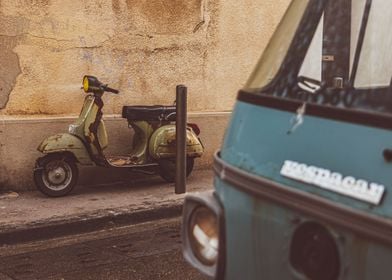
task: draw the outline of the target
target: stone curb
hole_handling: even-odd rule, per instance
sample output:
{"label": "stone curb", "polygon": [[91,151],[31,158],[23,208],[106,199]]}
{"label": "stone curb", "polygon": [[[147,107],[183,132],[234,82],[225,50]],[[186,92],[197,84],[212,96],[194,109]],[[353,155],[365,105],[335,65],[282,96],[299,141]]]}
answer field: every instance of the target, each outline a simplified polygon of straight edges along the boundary
{"label": "stone curb", "polygon": [[24,225],[23,227],[13,228],[0,232],[0,247],[6,245],[12,245],[61,237],[69,235],[88,233],[100,230],[135,224],[167,218],[171,218],[180,216],[182,212],[182,203],[175,202],[171,204],[161,205],[154,208],[148,209],[108,210],[104,210],[103,213],[94,213],[87,216],[83,216],[54,221],[46,221],[32,225]]}

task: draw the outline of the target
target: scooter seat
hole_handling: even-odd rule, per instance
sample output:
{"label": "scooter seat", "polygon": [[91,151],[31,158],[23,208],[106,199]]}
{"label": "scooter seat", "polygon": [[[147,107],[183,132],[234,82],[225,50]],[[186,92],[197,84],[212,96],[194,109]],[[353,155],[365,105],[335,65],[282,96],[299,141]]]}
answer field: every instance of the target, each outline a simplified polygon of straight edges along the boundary
{"label": "scooter seat", "polygon": [[175,113],[177,108],[174,106],[167,106],[155,105],[153,106],[123,106],[122,113],[122,117],[127,119],[129,121],[154,121],[165,120],[174,121],[176,117]]}

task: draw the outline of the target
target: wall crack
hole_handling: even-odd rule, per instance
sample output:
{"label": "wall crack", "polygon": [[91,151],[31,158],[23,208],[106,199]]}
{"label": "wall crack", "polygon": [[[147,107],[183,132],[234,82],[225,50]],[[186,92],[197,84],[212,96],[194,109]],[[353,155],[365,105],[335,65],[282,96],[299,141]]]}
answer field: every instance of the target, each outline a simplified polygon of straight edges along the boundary
{"label": "wall crack", "polygon": [[4,34],[0,34],[0,37],[15,38],[17,38],[25,36],[29,36],[35,38],[46,40],[50,40],[60,42],[71,42],[74,40],[66,39],[60,39],[52,37],[48,37],[35,35],[30,33],[20,33],[18,34],[12,35]]}

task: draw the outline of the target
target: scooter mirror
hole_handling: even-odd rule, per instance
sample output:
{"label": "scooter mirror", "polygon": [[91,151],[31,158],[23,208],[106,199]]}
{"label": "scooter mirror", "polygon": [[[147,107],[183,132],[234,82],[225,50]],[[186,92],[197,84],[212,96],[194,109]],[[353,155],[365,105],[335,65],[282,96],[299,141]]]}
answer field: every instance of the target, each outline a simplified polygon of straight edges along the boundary
{"label": "scooter mirror", "polygon": [[96,77],[92,76],[85,75],[83,78],[83,89],[86,93],[93,92],[102,91],[101,86],[102,84]]}

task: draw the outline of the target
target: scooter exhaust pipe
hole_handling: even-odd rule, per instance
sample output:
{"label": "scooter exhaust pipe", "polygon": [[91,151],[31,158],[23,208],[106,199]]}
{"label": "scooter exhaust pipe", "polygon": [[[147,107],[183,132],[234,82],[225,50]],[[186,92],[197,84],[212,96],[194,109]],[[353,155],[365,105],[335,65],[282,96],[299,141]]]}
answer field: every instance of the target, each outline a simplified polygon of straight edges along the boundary
{"label": "scooter exhaust pipe", "polygon": [[176,90],[176,170],[175,193],[178,194],[182,194],[186,192],[186,136],[187,114],[187,87],[183,85],[177,85]]}

